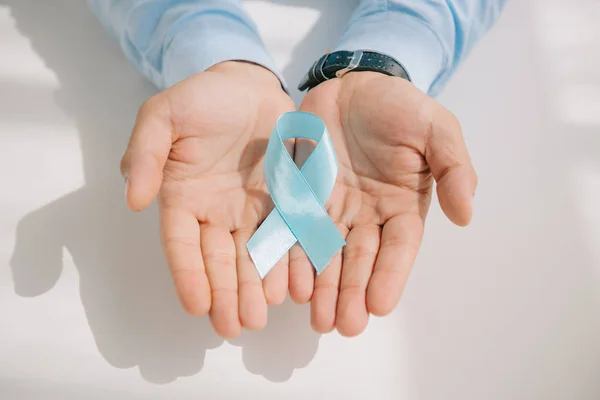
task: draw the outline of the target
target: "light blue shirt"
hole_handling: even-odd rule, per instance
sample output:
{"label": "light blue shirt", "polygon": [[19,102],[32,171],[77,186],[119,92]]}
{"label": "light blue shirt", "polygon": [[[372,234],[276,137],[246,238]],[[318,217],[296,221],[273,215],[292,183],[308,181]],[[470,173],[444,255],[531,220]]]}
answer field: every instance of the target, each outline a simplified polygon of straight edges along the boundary
{"label": "light blue shirt", "polygon": [[[244,60],[262,65],[281,77],[276,65],[266,51],[255,25],[243,7],[242,0],[89,0],[102,23],[116,37],[125,53],[139,71],[161,89],[165,88],[221,62],[229,60]],[[436,95],[474,45],[498,18],[506,0],[361,0],[335,50],[375,50],[392,56],[403,64],[417,87],[432,95]]]}

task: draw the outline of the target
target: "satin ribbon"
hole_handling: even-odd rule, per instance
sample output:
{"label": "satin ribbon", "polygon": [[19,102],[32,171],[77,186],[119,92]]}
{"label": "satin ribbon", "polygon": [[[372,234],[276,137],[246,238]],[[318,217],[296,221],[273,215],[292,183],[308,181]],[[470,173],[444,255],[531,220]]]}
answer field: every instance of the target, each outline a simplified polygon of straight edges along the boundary
{"label": "satin ribbon", "polygon": [[[345,241],[323,206],[329,198],[337,176],[338,164],[333,144],[323,121],[315,115],[303,112],[289,112],[280,117],[269,140],[266,151],[264,164],[266,184],[275,207],[252,237],[247,244],[247,249],[262,279],[290,249],[297,241],[301,245],[317,272],[321,273],[335,254],[345,245]],[[302,138],[316,141],[317,145],[301,169],[297,167],[284,145],[284,141],[293,138]]]}

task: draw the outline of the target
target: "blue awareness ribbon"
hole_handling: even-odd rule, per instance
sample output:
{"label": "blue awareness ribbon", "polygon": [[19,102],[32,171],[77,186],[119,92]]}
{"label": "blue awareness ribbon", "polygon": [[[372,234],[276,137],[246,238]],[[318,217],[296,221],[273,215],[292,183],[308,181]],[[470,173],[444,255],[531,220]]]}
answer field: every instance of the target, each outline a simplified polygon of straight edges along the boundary
{"label": "blue awareness ribbon", "polygon": [[[282,115],[277,122],[267,146],[264,163],[264,170],[267,187],[275,207],[248,242],[246,247],[262,279],[297,241],[301,245],[317,272],[321,273],[335,254],[345,245],[345,241],[323,206],[329,198],[335,183],[338,169],[338,163],[333,144],[323,121],[316,115],[304,112],[289,112]],[[302,138],[317,141],[316,146],[300,170],[284,146],[284,140]]]}

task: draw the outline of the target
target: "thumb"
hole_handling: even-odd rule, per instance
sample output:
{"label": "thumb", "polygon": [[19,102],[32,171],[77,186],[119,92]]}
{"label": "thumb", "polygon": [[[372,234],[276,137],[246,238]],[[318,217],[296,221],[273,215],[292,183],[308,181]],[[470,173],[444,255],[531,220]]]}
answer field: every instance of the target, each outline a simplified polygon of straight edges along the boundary
{"label": "thumb", "polygon": [[425,157],[437,184],[437,193],[441,208],[449,219],[454,223],[460,226],[465,226],[470,223],[472,216],[472,201],[477,184],[477,176],[470,159],[462,134],[461,126],[456,118],[447,110],[436,104],[431,121],[429,136],[426,145]]}
{"label": "thumb", "polygon": [[160,94],[153,97],[143,104],[138,113],[129,143],[121,162],[121,171],[126,183],[126,200],[129,208],[134,211],[140,211],[148,207],[160,190],[163,174],[163,169],[169,154],[173,140],[170,113],[167,101]]}

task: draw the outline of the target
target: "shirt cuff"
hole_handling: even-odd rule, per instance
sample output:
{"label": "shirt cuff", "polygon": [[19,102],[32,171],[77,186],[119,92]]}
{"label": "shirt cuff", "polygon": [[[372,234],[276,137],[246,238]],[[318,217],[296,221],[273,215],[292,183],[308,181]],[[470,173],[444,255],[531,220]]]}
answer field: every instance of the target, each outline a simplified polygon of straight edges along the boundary
{"label": "shirt cuff", "polygon": [[218,14],[206,15],[191,21],[176,34],[165,50],[162,63],[161,85],[163,89],[222,62],[235,60],[251,62],[262,66],[273,72],[279,79],[285,89],[285,83],[273,60],[268,54],[260,38],[255,30],[238,19]]}
{"label": "shirt cuff", "polygon": [[441,43],[434,32],[423,22],[408,14],[381,11],[358,19],[351,23],[337,45],[335,51],[344,50],[370,50],[386,54],[394,58],[402,64],[408,73],[414,85],[424,92],[435,95],[435,81],[441,76],[446,65],[445,52]]}

